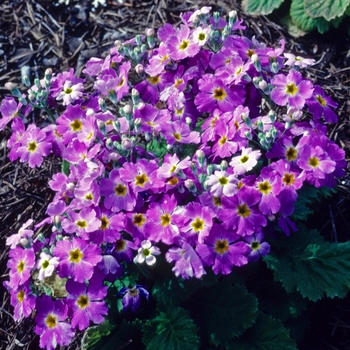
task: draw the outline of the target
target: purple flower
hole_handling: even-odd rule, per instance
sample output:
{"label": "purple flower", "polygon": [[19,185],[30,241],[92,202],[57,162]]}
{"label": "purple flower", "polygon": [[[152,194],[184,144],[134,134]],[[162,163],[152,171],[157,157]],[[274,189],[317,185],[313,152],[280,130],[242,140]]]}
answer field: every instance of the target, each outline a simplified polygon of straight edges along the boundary
{"label": "purple flower", "polygon": [[187,57],[192,57],[196,55],[200,50],[200,46],[194,42],[192,37],[190,37],[191,31],[189,27],[182,25],[180,30],[176,34],[168,38],[167,43],[170,57],[174,60],[178,60],[183,59]]}
{"label": "purple flower", "polygon": [[146,67],[145,70],[146,73],[153,77],[158,75],[162,73],[165,67],[170,61],[170,54],[169,50],[167,46],[164,42],[161,42],[158,49],[153,51],[153,56],[150,58],[149,63]]}
{"label": "purple flower", "polygon": [[319,85],[314,85],[314,91],[312,97],[308,100],[306,102],[309,108],[309,110],[313,115],[315,119],[320,119],[323,115],[326,122],[330,122],[335,123],[337,122],[338,118],[336,114],[330,107],[337,108],[338,104],[331,99],[331,97],[327,96],[324,91]]}
{"label": "purple flower", "polygon": [[258,232],[253,235],[243,237],[243,241],[247,243],[247,244],[251,250],[251,251],[248,255],[249,262],[250,261],[257,261],[261,256],[265,256],[269,253],[270,249],[270,245],[266,242],[262,242],[264,236],[262,232]]}
{"label": "purple flower", "polygon": [[20,162],[27,162],[31,168],[39,167],[43,161],[43,157],[49,155],[51,148],[51,143],[46,141],[46,133],[34,124],[30,124],[21,139],[21,146],[17,150],[17,154],[20,158]]}
{"label": "purple flower", "polygon": [[188,242],[183,242],[182,247],[173,247],[169,249],[165,256],[167,261],[170,263],[175,262],[175,266],[171,269],[178,278],[180,276],[184,279],[188,279],[193,277],[200,278],[206,274],[203,264],[196,252]]}
{"label": "purple flower", "polygon": [[196,96],[194,101],[197,107],[200,112],[205,112],[210,113],[216,108],[218,108],[224,112],[233,110],[235,106],[243,104],[245,99],[244,95],[244,88],[240,85],[235,86],[228,88],[222,81],[222,80],[210,74],[206,74],[198,81],[198,85],[200,92]]}
{"label": "purple flower", "polygon": [[19,286],[24,284],[30,277],[31,271],[35,264],[35,255],[33,249],[25,249],[18,247],[9,251],[9,255],[10,259],[7,264],[7,267],[10,268],[9,274],[10,280],[8,286],[12,289],[17,289]]}
{"label": "purple flower", "polygon": [[157,176],[160,178],[169,178],[178,174],[182,169],[186,169],[190,167],[191,163],[189,156],[180,161],[177,155],[176,154],[172,155],[172,156],[169,154],[164,157],[164,162],[157,172]]}
{"label": "purple flower", "polygon": [[148,301],[149,297],[149,293],[143,285],[136,284],[135,286],[131,288],[125,287],[121,289],[118,293],[118,296],[123,296],[122,300],[123,310],[125,311],[130,310],[131,312],[135,312],[139,307],[141,302],[140,297],[142,296],[146,298]]}
{"label": "purple flower", "polygon": [[162,135],[163,135],[169,145],[172,145],[177,142],[181,144],[186,144],[193,143],[198,144],[200,141],[200,137],[199,132],[195,131],[191,131],[190,127],[182,121],[175,121],[169,122],[163,124],[161,128]]}
{"label": "purple flower", "polygon": [[223,226],[227,229],[235,230],[236,233],[241,236],[250,235],[259,230],[262,226],[266,226],[267,222],[266,217],[260,213],[256,206],[260,199],[260,192],[245,185],[232,197],[222,197],[223,208],[219,217],[223,222]]}
{"label": "purple flower", "polygon": [[20,242],[22,238],[29,238],[33,236],[34,232],[34,231],[30,229],[26,229],[34,222],[32,221],[34,220],[30,219],[26,221],[19,230],[17,234],[12,235],[6,239],[6,245],[10,245],[10,249],[14,249]]}
{"label": "purple flower", "polygon": [[210,232],[209,236],[205,239],[204,243],[197,246],[196,250],[206,267],[207,266],[211,266],[215,274],[223,273],[224,275],[231,274],[233,266],[241,266],[247,264],[248,260],[247,256],[250,251],[249,247],[243,242],[238,241],[241,237],[231,231],[226,230],[220,225],[214,224]]}
{"label": "purple flower", "polygon": [[195,242],[203,243],[204,239],[209,233],[213,224],[214,213],[208,208],[196,202],[192,202],[187,204],[185,208],[183,213],[183,217],[186,218],[186,223],[181,229],[189,239],[194,239]]}
{"label": "purple flower", "polygon": [[94,267],[102,260],[101,253],[101,249],[96,245],[79,238],[73,238],[73,241],[66,240],[58,241],[55,248],[53,250],[54,255],[60,258],[59,271],[59,277],[64,278],[72,276],[74,281],[82,283],[86,280],[89,280],[92,276]]}
{"label": "purple flower", "polygon": [[305,103],[305,101],[311,97],[313,93],[313,86],[311,82],[303,79],[302,75],[298,72],[291,70],[287,76],[283,74],[279,74],[274,77],[271,82],[275,87],[271,93],[271,97],[274,102],[279,105],[284,106],[289,102],[289,105],[297,108],[302,109]]}
{"label": "purple flower", "polygon": [[36,326],[34,330],[40,337],[40,347],[49,350],[53,350],[59,345],[64,346],[70,343],[75,334],[70,324],[66,322],[68,314],[68,308],[62,299],[53,301],[49,296],[44,295],[39,299],[37,299],[36,309],[37,313],[35,320]]}
{"label": "purple flower", "polygon": [[14,317],[15,321],[19,321],[24,317],[29,317],[35,307],[36,301],[36,297],[32,294],[29,281],[28,281],[18,289],[11,289],[11,304],[14,308]]}
{"label": "purple flower", "polygon": [[22,104],[21,103],[17,104],[16,100],[12,97],[8,97],[6,96],[2,101],[0,107],[0,113],[2,114],[2,118],[0,121],[0,131],[4,129],[8,122],[15,119],[15,118],[19,118],[19,111],[22,106]]}
{"label": "purple flower", "polygon": [[134,193],[131,189],[130,184],[122,180],[119,169],[113,169],[109,175],[109,179],[103,177],[100,181],[100,189],[101,195],[105,197],[104,202],[105,207],[110,210],[114,212],[118,212],[122,210],[130,211],[133,210],[136,203],[136,199]]}
{"label": "purple flower", "polygon": [[83,330],[87,328],[91,321],[95,324],[100,324],[105,320],[104,315],[108,315],[108,308],[106,304],[103,300],[106,296],[108,287],[102,285],[104,276],[96,270],[89,281],[89,286],[87,287],[85,283],[79,283],[75,282],[71,279],[67,281],[66,288],[68,293],[68,304],[72,312],[71,324],[73,328],[79,328],[79,330]]}

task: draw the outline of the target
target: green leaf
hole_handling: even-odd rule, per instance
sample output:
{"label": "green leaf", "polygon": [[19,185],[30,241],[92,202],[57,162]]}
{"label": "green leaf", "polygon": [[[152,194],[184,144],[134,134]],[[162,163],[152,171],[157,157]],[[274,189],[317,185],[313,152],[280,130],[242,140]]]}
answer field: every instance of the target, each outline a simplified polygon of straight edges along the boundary
{"label": "green leaf", "polygon": [[305,11],[308,16],[313,18],[324,17],[328,21],[338,17],[342,16],[345,12],[350,3],[350,0],[321,0],[323,1],[317,0],[304,0],[304,7]]}
{"label": "green leaf", "polygon": [[301,30],[293,21],[289,13],[286,16],[281,19],[281,24],[285,26],[286,27],[289,34],[297,38],[302,36],[306,34],[306,32]]}
{"label": "green leaf", "polygon": [[225,279],[217,285],[201,289],[200,292],[195,294],[191,306],[195,308],[194,316],[196,321],[204,332],[204,336],[208,338],[209,342],[214,345],[218,345],[227,346],[233,338],[238,337],[246,329],[252,325],[256,319],[258,307],[258,302],[254,295],[248,292],[244,286],[237,285],[233,286]]}
{"label": "green leaf", "polygon": [[146,148],[146,150],[152,153],[159,159],[163,159],[163,158],[168,151],[167,150],[167,143],[165,139],[163,138],[162,138],[160,143],[158,142],[157,142],[156,138],[152,138],[152,141],[147,143]]}
{"label": "green leaf", "polygon": [[329,27],[329,23],[323,18],[312,18],[306,14],[304,7],[304,0],[292,0],[290,11],[290,14],[294,23],[302,30],[306,32],[308,32],[314,29],[319,28],[323,28],[327,31]]}
{"label": "green leaf", "polygon": [[314,213],[315,205],[316,202],[320,202],[322,199],[327,198],[334,194],[335,190],[326,186],[319,188],[310,185],[306,185],[298,190],[298,199],[295,205],[295,209],[292,215],[292,218],[297,221],[305,221],[308,217],[310,215]]}
{"label": "green leaf", "polygon": [[[298,247],[292,239],[289,249],[282,249],[272,250],[270,254],[264,258],[269,268],[274,271],[275,280],[280,281],[288,293],[299,291],[303,297],[315,301],[324,297],[345,297],[350,288],[350,242],[335,244],[337,243],[323,242],[317,241],[309,245],[308,231],[305,229],[297,236],[301,238]],[[303,239],[302,234],[304,235],[305,239]]]}
{"label": "green leaf", "polygon": [[272,13],[274,9],[278,8],[282,4],[284,0],[244,0],[242,3],[243,10],[247,13],[253,15],[266,15]]}
{"label": "green leaf", "polygon": [[81,350],[90,350],[94,349],[96,344],[104,337],[110,334],[114,327],[109,321],[110,320],[105,320],[103,323],[95,326],[88,327],[85,331],[83,337],[81,341]]}
{"label": "green leaf", "polygon": [[63,159],[62,162],[61,169],[63,173],[67,176],[69,176],[70,172],[70,164],[67,160]]}
{"label": "green leaf", "polygon": [[142,328],[144,334],[143,338],[143,342],[146,346],[146,350],[164,349],[171,350],[194,350],[199,349],[200,343],[199,338],[197,334],[198,328],[190,317],[189,312],[181,307],[178,307],[173,309],[169,309],[164,312],[160,311],[158,315],[153,319],[147,321]]}
{"label": "green leaf", "polygon": [[293,350],[297,350],[297,348],[294,340],[290,338],[289,330],[285,329],[283,325],[280,321],[276,320],[270,316],[260,313],[253,327],[249,328],[240,339],[231,342],[228,348],[230,350],[263,350],[274,349]]}

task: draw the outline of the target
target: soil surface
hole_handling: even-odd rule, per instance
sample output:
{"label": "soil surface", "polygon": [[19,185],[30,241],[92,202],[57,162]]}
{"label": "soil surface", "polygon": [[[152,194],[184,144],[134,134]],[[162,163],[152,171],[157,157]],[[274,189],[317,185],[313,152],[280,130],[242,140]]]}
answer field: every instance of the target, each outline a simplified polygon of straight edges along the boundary
{"label": "soil surface", "polygon": [[[247,27],[245,34],[249,37],[255,35],[257,39],[272,47],[276,46],[283,37],[286,41],[286,52],[315,59],[317,64],[302,72],[311,80],[325,89],[339,105],[338,110],[339,120],[337,124],[329,126],[329,136],[344,149],[349,163],[350,159],[350,39],[341,27],[326,34],[310,33],[300,38],[293,38],[271,17],[249,17],[242,12],[239,1],[139,0],[106,0],[106,6],[92,7],[93,1],[64,1],[59,5],[50,0],[2,0],[0,6],[0,99],[9,94],[3,85],[9,81],[17,84],[25,92],[25,88],[21,83],[21,66],[31,67],[31,78],[42,77],[45,69],[50,67],[57,73],[73,67],[79,75],[89,57],[105,57],[116,40],[126,40],[150,27],[157,28],[167,22],[174,24],[180,22],[179,13],[209,5],[225,14],[234,8]],[[0,316],[0,349],[39,349],[38,339],[34,334],[31,321],[14,322],[9,297],[2,285],[9,275],[6,267],[8,250],[5,245],[6,238],[17,231],[23,223],[31,218],[37,222],[44,218],[46,207],[53,197],[47,184],[52,175],[60,170],[60,163],[51,157],[38,169],[32,169],[18,162],[10,163],[7,157],[6,141],[11,134],[8,128],[0,132]],[[324,300],[316,303],[310,312],[311,321],[301,349],[350,349],[350,296],[344,299]],[[348,169],[345,178],[339,182],[337,195],[329,202],[322,203],[310,224],[319,229],[329,240],[342,242],[350,240],[350,174]],[[75,343],[63,349],[78,349],[80,336],[78,333]]]}

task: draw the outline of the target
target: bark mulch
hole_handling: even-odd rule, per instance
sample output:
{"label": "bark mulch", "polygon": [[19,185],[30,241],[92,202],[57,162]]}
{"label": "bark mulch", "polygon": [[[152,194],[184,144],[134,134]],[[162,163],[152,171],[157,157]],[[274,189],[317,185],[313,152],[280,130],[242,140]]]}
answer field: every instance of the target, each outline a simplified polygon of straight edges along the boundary
{"label": "bark mulch", "polygon": [[[83,0],[57,6],[50,0],[2,0],[0,6],[0,98],[8,94],[3,84],[10,81],[19,85],[20,89],[25,89],[21,82],[21,67],[30,66],[32,80],[36,77],[41,78],[46,68],[50,67],[57,73],[73,67],[79,75],[86,61],[91,57],[105,57],[115,40],[126,40],[150,27],[157,28],[166,22],[179,23],[179,13],[205,6],[211,6],[215,9],[227,14],[230,10],[235,9],[248,27],[246,35],[250,37],[254,35],[269,46],[277,46],[281,37],[287,41],[286,51],[302,56],[315,58],[317,64],[305,72],[310,79],[325,89],[339,104],[338,110],[339,122],[329,128],[330,137],[345,149],[348,163],[350,163],[350,39],[344,34],[341,28],[324,35],[313,33],[297,39],[289,36],[286,31],[270,18],[263,16],[252,18],[242,13],[239,0],[210,1],[180,0],[107,0],[107,6],[92,7],[92,1]],[[6,141],[11,134],[8,128],[0,133],[0,291],[0,349],[39,349],[38,339],[34,334],[30,319],[18,323],[14,322],[8,294],[4,290],[1,283],[9,277],[6,267],[8,250],[5,245],[6,238],[17,231],[22,224],[30,218],[37,222],[44,218],[46,207],[54,196],[46,184],[53,174],[60,170],[60,164],[56,158],[48,158],[40,169],[32,169],[18,162],[10,163],[7,157]],[[326,300],[315,304],[311,319],[314,320],[305,339],[304,349],[350,349],[350,297],[343,300]],[[331,240],[346,241],[350,239],[350,213],[348,209],[350,194],[350,174],[348,170],[345,178],[340,182],[337,196],[321,207],[322,213],[315,217],[315,223],[322,233]],[[79,333],[75,343],[65,349],[79,349]]]}

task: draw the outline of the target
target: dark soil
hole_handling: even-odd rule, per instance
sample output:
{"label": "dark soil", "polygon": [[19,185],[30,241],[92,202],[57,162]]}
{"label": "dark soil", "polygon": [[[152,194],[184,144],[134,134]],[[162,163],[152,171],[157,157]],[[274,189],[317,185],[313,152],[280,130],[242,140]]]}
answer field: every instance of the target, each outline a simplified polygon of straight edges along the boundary
{"label": "dark soil", "polygon": [[[54,6],[51,0],[2,0],[0,6],[0,99],[9,92],[2,86],[9,81],[16,83],[24,92],[24,86],[20,84],[21,68],[25,65],[31,66],[32,78],[41,77],[46,68],[50,67],[56,72],[67,70],[72,66],[79,75],[84,64],[90,57],[105,57],[115,41],[128,39],[150,27],[157,28],[166,22],[179,23],[179,13],[203,6],[211,6],[225,14],[234,8],[248,27],[246,34],[249,38],[254,35],[269,46],[277,46],[281,38],[285,38],[287,45],[286,51],[302,56],[315,58],[317,64],[304,73],[315,83],[322,86],[338,103],[339,122],[329,127],[330,137],[346,151],[347,160],[350,161],[350,38],[344,34],[345,30],[340,28],[323,35],[312,33],[297,39],[289,36],[283,28],[265,16],[251,18],[242,13],[238,0],[217,1],[147,0],[109,0],[106,7],[91,8],[90,1],[73,2],[69,5]],[[0,280],[1,286],[0,301],[0,349],[39,349],[38,340],[34,335],[30,319],[16,324],[11,315],[13,311],[9,301],[9,295],[1,285],[8,277],[6,267],[8,250],[5,245],[6,238],[17,231],[22,224],[30,218],[37,222],[44,218],[46,207],[53,196],[47,185],[48,179],[61,168],[57,159],[49,158],[40,169],[32,169],[18,162],[10,163],[7,157],[6,141],[10,135],[10,130],[6,129],[0,133]],[[324,300],[316,303],[310,311],[310,321],[300,349],[350,349],[350,297],[343,300]],[[348,241],[350,237],[350,212],[349,208],[350,188],[350,175],[348,170],[345,177],[338,185],[338,194],[330,201],[321,204],[310,224],[319,229],[326,238],[333,241]],[[79,333],[76,342],[67,348],[79,349]]]}

